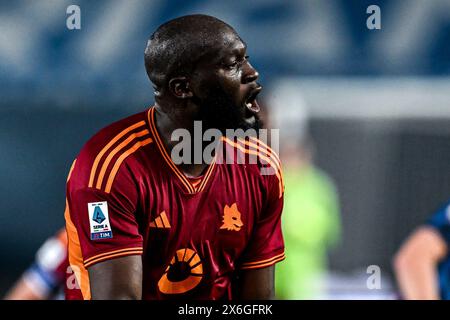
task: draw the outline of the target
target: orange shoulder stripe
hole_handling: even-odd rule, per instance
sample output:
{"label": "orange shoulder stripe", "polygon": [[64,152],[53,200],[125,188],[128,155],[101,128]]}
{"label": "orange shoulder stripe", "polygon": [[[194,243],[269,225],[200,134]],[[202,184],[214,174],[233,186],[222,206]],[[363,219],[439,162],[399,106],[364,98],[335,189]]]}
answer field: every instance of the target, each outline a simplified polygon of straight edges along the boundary
{"label": "orange shoulder stripe", "polygon": [[120,151],[128,145],[131,141],[136,139],[136,138],[144,136],[149,134],[149,130],[145,129],[141,131],[131,135],[110,152],[109,153],[102,166],[99,174],[97,180],[96,188],[101,190],[101,188],[106,171],[113,157]]}
{"label": "orange shoulder stripe", "polygon": [[276,165],[276,167],[279,171],[280,173],[281,183],[282,187],[284,184],[282,170],[281,163],[277,154],[271,148],[266,145],[261,141],[255,138],[251,137],[257,143],[259,143],[266,146],[268,149],[264,148],[257,144],[248,141],[242,140],[237,140],[240,142],[250,147],[256,148],[258,151],[263,152],[268,156],[268,158],[272,159]]}
{"label": "orange shoulder stripe", "polygon": [[269,148],[269,149],[266,148],[261,145],[257,144],[257,143],[261,141],[256,142],[251,142],[246,140],[240,139],[237,140],[249,147],[252,147],[256,149],[261,152],[262,152],[269,157],[280,171],[281,171],[281,163],[277,155],[273,150]]}
{"label": "orange shoulder stripe", "polygon": [[111,171],[105,188],[105,192],[108,193],[111,191],[112,186],[113,182],[118,170],[119,170],[120,166],[126,157],[135,152],[139,148],[151,143],[153,141],[150,137],[148,139],[141,141],[136,142],[133,146],[123,153],[116,161]]}
{"label": "orange shoulder stripe", "polygon": [[259,145],[261,145],[267,149],[271,154],[273,154],[280,164],[281,162],[279,156],[273,149],[261,140],[255,137],[250,137],[251,141],[252,140]]}
{"label": "orange shoulder stripe", "polygon": [[95,159],[92,167],[88,186],[93,187],[95,175],[98,165],[103,156],[109,148],[121,138],[131,131],[137,128],[145,125],[145,121],[143,120],[141,121],[136,123],[132,125],[125,129],[113,138],[98,154]]}
{"label": "orange shoulder stripe", "polygon": [[256,155],[260,157],[268,163],[270,164],[273,169],[275,169],[275,173],[278,179],[279,183],[279,197],[281,197],[283,193],[283,183],[280,170],[273,161],[262,154],[258,151],[252,150],[246,148],[240,144],[232,141],[225,137],[224,140],[229,144],[237,148],[243,152],[246,153]]}
{"label": "orange shoulder stripe", "polygon": [[[267,149],[261,145],[256,144],[258,143],[248,141],[243,139],[237,139],[237,142],[244,148],[237,148],[244,152],[260,156],[264,160],[265,160],[271,164],[281,172],[281,164],[277,155],[272,149]],[[222,137],[224,141],[235,147],[237,147],[236,143],[226,137]],[[250,151],[257,151],[257,153],[249,152]]]}

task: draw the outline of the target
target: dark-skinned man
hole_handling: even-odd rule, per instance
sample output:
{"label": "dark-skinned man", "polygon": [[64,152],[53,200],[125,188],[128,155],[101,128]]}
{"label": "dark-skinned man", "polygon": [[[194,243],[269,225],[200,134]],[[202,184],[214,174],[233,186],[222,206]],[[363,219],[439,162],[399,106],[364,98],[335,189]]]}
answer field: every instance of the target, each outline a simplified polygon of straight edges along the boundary
{"label": "dark-skinned man", "polygon": [[[149,39],[145,53],[145,68],[155,90],[155,105],[145,111],[114,123],[102,130],[87,142],[73,164],[67,186],[66,227],[68,235],[69,261],[76,277],[77,290],[67,293],[68,299],[272,299],[274,294],[274,264],[284,259],[284,247],[280,220],[283,203],[283,187],[279,158],[268,146],[256,138],[230,140],[223,137],[223,148],[239,156],[258,155],[255,163],[230,163],[218,160],[220,152],[216,152],[211,161],[175,163],[170,155],[177,142],[171,138],[176,129],[185,129],[193,135],[195,121],[201,121],[203,131],[216,128],[223,135],[227,129],[258,129],[260,125],[256,96],[262,88],[257,82],[258,73],[249,63],[245,44],[232,27],[213,17],[202,15],[192,15],[178,18],[161,25]],[[262,167],[268,165],[274,174],[262,174]]]}

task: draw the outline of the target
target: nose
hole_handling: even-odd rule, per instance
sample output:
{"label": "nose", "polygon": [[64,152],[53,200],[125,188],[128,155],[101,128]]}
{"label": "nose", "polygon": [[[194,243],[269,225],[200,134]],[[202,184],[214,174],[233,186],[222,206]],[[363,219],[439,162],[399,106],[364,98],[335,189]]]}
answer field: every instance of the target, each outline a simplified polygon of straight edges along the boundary
{"label": "nose", "polygon": [[248,62],[247,61],[245,68],[244,67],[243,82],[244,84],[256,81],[258,79],[259,75],[258,71]]}

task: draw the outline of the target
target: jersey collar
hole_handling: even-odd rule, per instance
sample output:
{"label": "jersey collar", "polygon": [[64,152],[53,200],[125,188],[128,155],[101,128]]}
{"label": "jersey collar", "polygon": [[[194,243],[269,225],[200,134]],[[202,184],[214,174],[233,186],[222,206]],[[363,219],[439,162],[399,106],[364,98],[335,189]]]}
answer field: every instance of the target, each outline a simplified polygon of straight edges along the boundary
{"label": "jersey collar", "polygon": [[154,106],[149,109],[147,113],[150,130],[155,139],[156,144],[158,149],[164,160],[188,193],[193,194],[198,193],[204,190],[207,183],[210,179],[216,165],[216,159],[214,158],[212,162],[208,167],[200,182],[196,183],[191,182],[186,176],[175,164],[166,150],[157,129],[155,121],[155,108]]}

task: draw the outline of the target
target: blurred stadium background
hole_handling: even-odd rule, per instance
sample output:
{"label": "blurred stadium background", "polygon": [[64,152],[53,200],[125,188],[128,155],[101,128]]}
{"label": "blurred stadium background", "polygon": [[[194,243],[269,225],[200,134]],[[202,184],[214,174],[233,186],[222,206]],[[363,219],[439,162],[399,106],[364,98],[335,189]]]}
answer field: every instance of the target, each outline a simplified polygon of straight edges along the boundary
{"label": "blurred stadium background", "polygon": [[[65,178],[72,161],[86,139],[106,124],[151,105],[153,92],[143,67],[143,51],[148,37],[157,26],[168,19],[191,13],[211,14],[233,25],[248,44],[252,62],[260,71],[266,99],[288,104],[297,102],[308,121],[308,128],[315,145],[315,163],[335,180],[339,195],[343,238],[329,257],[329,270],[324,283],[323,298],[390,298],[395,296],[395,285],[392,279],[391,257],[407,234],[450,196],[450,18],[450,0],[394,0],[377,1],[355,0],[284,0],[236,1],[204,0],[100,1],[32,0],[26,1],[0,1],[0,296],[32,261],[38,247],[63,224]],[[81,6],[81,30],[67,30],[66,25],[66,9],[71,3]],[[382,272],[382,290],[368,290],[366,268],[370,265],[379,265]],[[366,8],[373,4],[381,6],[382,30],[368,30]]]}

